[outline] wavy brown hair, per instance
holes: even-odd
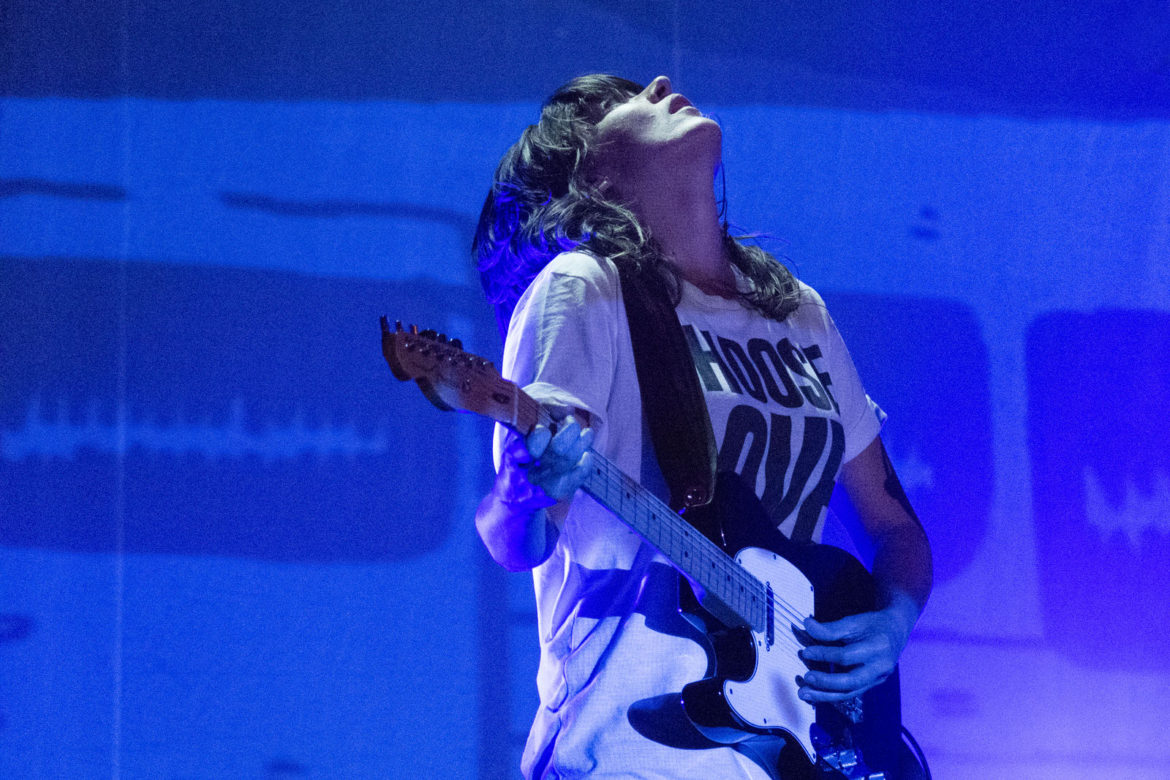
[[[622,202],[605,197],[591,181],[589,174],[597,124],[610,109],[640,93],[644,87],[634,82],[609,75],[594,74],[576,78],[558,89],[543,105],[539,122],[526,128],[517,142],[503,155],[484,203],[471,249],[487,299],[495,307],[498,326],[503,337],[516,302],[540,270],[559,253],[579,248],[628,266],[664,287],[676,305],[680,297],[679,272],[666,258],[651,234]],[[725,219],[722,239],[731,262],[752,281],[752,289],[739,297],[769,318],[784,320],[800,303],[792,272],[759,246],[744,244],[730,235]]]

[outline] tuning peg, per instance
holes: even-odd
[[[403,332],[404,328],[403,329],[403,324],[401,320],[396,320],[395,324],[395,328],[396,332]]]

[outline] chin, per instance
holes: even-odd
[[[720,163],[722,146],[722,129],[714,120],[704,116],[688,134],[688,150],[697,158],[711,158],[716,166]]]

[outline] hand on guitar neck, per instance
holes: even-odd
[[[594,437],[593,430],[583,425],[571,414],[554,424],[555,432],[547,425],[537,425],[524,437],[512,431],[507,432],[498,473],[492,489],[481,503],[476,515],[477,530],[493,559],[510,570],[518,571],[530,569],[542,563],[551,553],[559,532],[558,525],[546,510],[573,495],[584,482],[591,466],[590,448]]]

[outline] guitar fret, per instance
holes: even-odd
[[[766,624],[766,597],[764,585],[662,502],[605,458],[593,451],[594,468],[583,487],[592,496],[617,515],[670,560],[687,576],[696,582],[745,622],[761,630]]]

